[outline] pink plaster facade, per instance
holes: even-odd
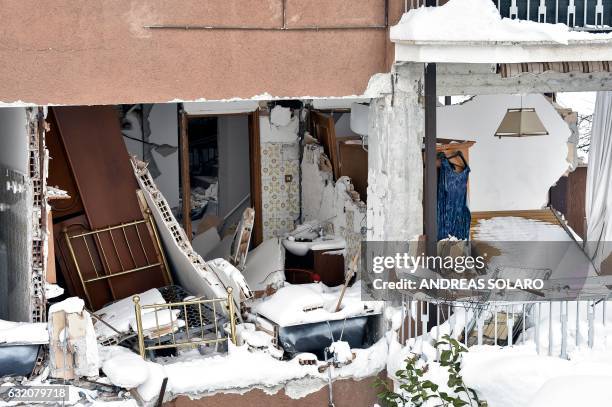
[[[205,99],[249,98],[266,93],[278,97],[359,95],[364,91],[371,75],[388,71],[393,51],[385,24],[395,24],[403,10],[404,2],[400,0],[249,0],[186,0],[179,2],[168,0],[114,0],[96,1],[62,0],[41,2],[34,0],[0,0],[2,33],[0,51],[0,102],[20,101],[38,104],[106,104]],[[231,29],[150,29],[147,25],[231,26]],[[325,27],[354,27],[349,29],[302,30],[312,26]]]

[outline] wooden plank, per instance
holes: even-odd
[[[253,246],[259,245],[263,240],[262,194],[261,161],[260,128],[259,113],[259,109],[249,115],[248,119],[250,151],[250,178],[251,200],[251,204],[255,212],[255,219],[253,229],[253,237],[252,235]]]
[[[363,202],[367,202],[367,189],[368,167],[368,153],[363,147],[360,139],[341,140],[338,144],[340,171],[340,175],[349,177],[356,191],[360,193],[360,198]]]
[[[190,215],[191,211],[191,190],[189,164],[189,150],[188,127],[188,118],[185,112],[181,110],[180,121],[180,135],[179,139],[180,153],[180,177],[181,187],[183,228],[190,242],[192,239],[192,227]]]
[[[340,175],[337,147],[337,143],[335,131],[335,124],[332,116],[316,111],[311,111],[311,117],[314,137],[323,145],[325,153],[331,162],[334,180],[338,179]]]

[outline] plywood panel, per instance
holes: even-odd
[[[312,111],[311,113],[312,127],[314,137],[323,145],[325,153],[332,163],[333,176],[335,181],[340,175],[337,148],[337,143],[335,131],[335,124],[331,115],[325,114],[320,112]]]

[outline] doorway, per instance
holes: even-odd
[[[252,240],[255,246],[262,241],[261,205],[260,151],[259,140],[259,117],[257,111],[242,114],[194,115],[181,111],[180,159],[182,224],[190,239],[212,227],[216,227],[222,237],[233,233],[246,207],[255,208],[255,222]]]

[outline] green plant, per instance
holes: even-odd
[[[406,359],[406,365],[405,369],[398,370],[395,375],[399,384],[400,391],[395,393],[385,380],[377,379],[373,386],[381,390],[377,395],[384,407],[401,407],[422,406],[430,400],[437,406],[450,407],[461,407],[465,406],[480,407],[487,406],[486,402],[479,399],[475,390],[466,386],[460,373],[462,354],[468,350],[456,340],[447,335],[434,344],[440,352],[439,366],[445,367],[448,373],[447,385],[451,392],[440,391],[440,385],[423,378],[430,365],[419,363],[421,359],[419,355],[415,355]]]

